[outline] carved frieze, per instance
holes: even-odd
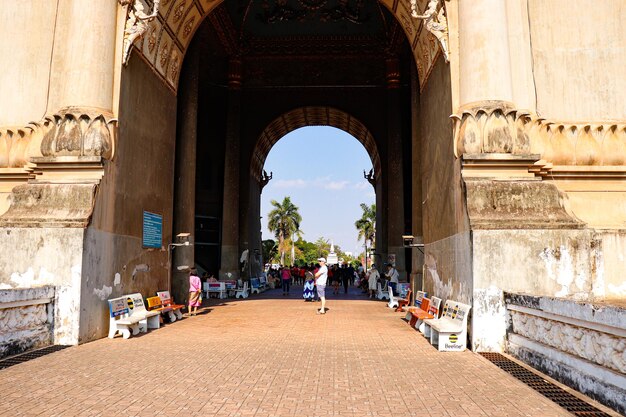
[[[0,319],[0,333],[5,333],[36,328],[45,325],[48,321],[47,304],[39,304],[20,307],[4,309],[1,310]]]
[[[45,157],[72,156],[96,156],[111,160],[113,154],[117,120],[113,118],[111,113],[104,112],[99,109],[93,109],[73,107],[68,107],[45,119],[50,126],[41,143],[41,154]]]
[[[626,166],[626,123],[608,122],[586,123],[570,123],[544,119],[527,111],[516,109],[509,103],[497,101],[487,101],[472,105],[451,116],[455,124],[455,140],[457,157],[464,154],[497,153],[520,154],[538,154],[545,163],[562,166]]]
[[[532,340],[573,355],[586,359],[599,365],[626,374],[626,339],[591,329],[527,314],[515,311],[510,311],[512,320],[513,332]]]

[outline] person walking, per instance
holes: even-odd
[[[347,294],[348,292],[349,285],[354,281],[355,270],[353,266],[348,264],[347,269],[344,264],[344,268],[342,278],[344,290],[344,293]]]
[[[189,291],[188,314],[195,316],[197,313],[197,309],[201,304],[202,299],[201,298],[201,280],[197,273],[197,269],[191,268],[189,275]]]
[[[378,281],[380,277],[380,275],[377,269],[376,265],[372,265],[370,270],[368,274],[368,289],[369,287],[370,298],[374,298],[375,294],[376,294]]]
[[[282,269],[281,273],[282,283],[283,295],[289,294],[290,284],[292,277],[291,273],[289,268],[286,267]]]
[[[320,267],[316,273],[315,273],[317,292],[321,300],[321,308],[317,312],[317,314],[326,314],[325,303],[325,290],[328,277],[328,269],[326,265],[326,259],[322,257],[317,260],[320,264]]]
[[[389,281],[389,285],[392,288],[394,295],[397,295],[397,285],[399,281],[399,274],[392,264],[388,264],[387,266],[387,270],[386,274],[385,274]]]

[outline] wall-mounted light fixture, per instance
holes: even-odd
[[[421,243],[413,243],[415,239],[416,238],[412,235],[404,235],[402,236],[403,240],[403,247],[408,248],[416,248],[421,251],[420,252],[424,253],[423,249],[425,244]]]

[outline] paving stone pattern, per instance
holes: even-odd
[[[566,411],[472,352],[438,353],[428,342],[382,302],[368,300],[356,293],[329,300],[327,315],[314,314],[320,303],[303,303],[296,286],[291,297],[283,297],[278,289],[243,300],[208,300],[203,313],[129,339],[104,339],[67,349],[0,371],[0,416],[355,416],[419,416],[432,417],[455,416],[570,416]]]

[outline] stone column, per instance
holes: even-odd
[[[403,158],[401,120],[400,74],[398,58],[387,59],[387,173],[386,177],[387,193],[387,253],[396,257],[396,268],[400,274],[401,279],[406,279],[405,252],[403,245],[402,235],[406,232],[404,228],[404,198],[403,175]]]
[[[179,84],[179,102],[174,187],[174,209],[172,237],[172,242],[177,243],[176,235],[180,233],[191,233],[190,240],[192,244],[195,240],[195,190],[198,105],[199,83],[199,54],[197,48],[191,48],[188,53]],[[193,267],[195,263],[194,258],[194,246],[181,246],[172,248],[171,279],[170,287],[174,300],[185,300],[188,292],[188,271],[178,271],[177,266],[185,265]]]
[[[418,122],[419,102],[419,86],[417,70],[415,66],[411,66],[411,117],[412,165],[411,169],[412,185],[412,202],[411,206],[412,226],[412,234],[415,238],[413,243],[423,243],[422,185],[421,166],[421,157],[422,153]],[[424,256],[421,250],[416,248],[412,249],[411,264],[411,279],[413,292],[423,289],[423,267]]]
[[[228,83],[229,88],[228,101],[228,109],[225,154],[224,183],[222,224],[222,237],[221,262],[219,276],[226,279],[228,273],[232,279],[239,277],[239,206],[240,142],[241,80],[241,63],[240,59],[232,58],[229,64]]]
[[[114,82],[115,41],[118,3],[114,1],[102,1],[86,3],[82,0],[61,0],[59,7],[59,20],[56,26],[57,32],[51,74],[49,111],[56,111],[67,107],[96,108],[111,112],[112,105]]]
[[[512,88],[506,8],[506,2],[501,0],[459,0],[460,92],[460,102],[461,106],[488,100],[512,102]]]

